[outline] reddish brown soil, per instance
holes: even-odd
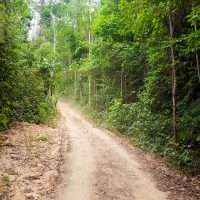
[[[5,144],[0,147],[0,199],[18,200],[33,199],[54,199],[54,195],[57,183],[60,181],[60,166],[63,161],[63,152],[66,151],[67,146],[65,138],[66,133],[61,124],[56,129],[43,125],[37,125],[26,123],[17,123],[14,127],[9,130],[3,137]]]
[[[0,147],[0,199],[7,200],[49,200],[53,199],[58,200],[200,200],[199,176],[190,177],[171,169],[163,162],[135,147],[126,140],[102,128],[98,128],[81,114],[66,103],[60,102],[58,106],[61,112],[62,116],[61,120],[57,128],[53,128],[43,125],[36,125],[25,123],[18,123],[4,135],[0,138],[5,142]]]

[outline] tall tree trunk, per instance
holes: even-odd
[[[52,22],[53,36],[53,51],[55,55],[56,47],[56,42],[57,44],[56,38],[56,34],[55,21],[55,17],[53,13],[53,1],[51,0],[51,14]]]
[[[55,21],[55,16],[53,14],[53,1],[51,0],[51,15],[52,21],[53,35],[53,51],[55,57],[56,47],[56,36]],[[56,74],[56,70],[54,65],[53,68],[53,75],[52,80],[53,78],[53,83],[51,83],[51,97],[53,94],[53,85],[55,82]],[[53,58],[53,66],[54,64],[54,56]]]
[[[91,79],[89,75],[88,80],[88,88],[89,86],[88,93],[88,103],[90,109],[91,106]]]
[[[94,80],[93,89],[94,99],[94,103],[96,109],[96,81]]]
[[[125,72],[124,79],[124,94],[126,95],[126,94],[127,88],[127,76]],[[127,95],[126,97],[125,95],[125,103],[127,103]]]
[[[75,70],[74,73],[74,99],[76,99],[76,95],[77,85],[77,75]]]
[[[176,65],[175,61],[174,46],[173,36],[173,32],[172,17],[170,12],[169,14],[169,18],[170,34],[170,47],[172,63],[172,101],[173,109],[172,114],[173,122],[173,126],[172,124],[173,130],[174,138],[176,142],[178,141],[176,125]]]
[[[120,81],[120,96],[122,100],[123,97],[123,68],[121,68]]]
[[[98,101],[97,97],[98,99],[98,91],[96,90],[98,90],[97,86],[97,82],[96,81],[95,88],[95,100],[96,98],[95,104],[97,109],[98,105],[97,103]]]
[[[89,6],[89,30],[88,36],[89,50],[89,55],[88,55],[90,59],[91,53],[91,10]],[[92,77],[88,76],[88,103],[90,109],[91,106],[91,78]],[[89,0],[89,5],[90,7],[91,5],[91,0]]]
[[[83,93],[83,86],[81,74],[80,75],[80,79],[79,77],[80,83],[80,101],[82,101]]]
[[[199,56],[197,52],[196,53],[196,61],[197,73],[198,79],[200,83],[200,69],[199,60]],[[197,30],[197,25],[195,23],[194,27],[196,33]],[[195,4],[193,1],[192,8],[193,9],[195,5]],[[193,14],[195,14],[194,12]]]
[[[197,75],[200,83],[200,69],[199,60],[199,56],[197,52],[196,53],[196,61],[197,71]],[[195,33],[197,31],[197,27],[195,24],[194,29],[195,27]]]

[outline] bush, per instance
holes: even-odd
[[[139,102],[131,104],[123,104],[121,99],[114,99],[111,104],[108,111],[107,125],[110,128],[120,132],[128,136],[133,141],[142,148],[147,150],[158,154],[162,157],[168,158],[169,160],[180,168],[189,170],[194,173],[198,173],[200,169],[199,168],[200,165],[199,152],[198,150],[193,150],[186,145],[183,141],[187,140],[183,140],[179,144],[174,142],[173,136],[171,132],[171,122],[168,117],[160,114],[156,114],[151,112],[143,103]]]

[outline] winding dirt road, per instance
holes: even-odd
[[[66,155],[66,167],[67,171],[62,185],[59,190],[59,200],[163,200],[167,199],[167,193],[161,192],[156,186],[156,182],[151,176],[151,175],[144,171],[143,168],[135,156],[122,145],[112,136],[105,130],[94,127],[94,125],[88,121],[78,112],[73,109],[66,103],[60,102],[58,106],[64,119],[64,126],[66,126],[68,134],[70,150]]]

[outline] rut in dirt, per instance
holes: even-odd
[[[142,168],[142,167],[135,157],[121,145],[106,131],[95,127],[89,122],[78,112],[71,108],[67,103],[59,102],[58,106],[64,119],[64,125],[68,129],[70,148],[70,153],[66,154],[67,166],[66,165],[67,170],[62,187],[59,191],[59,195],[58,199],[64,200],[163,200],[167,199],[167,193],[161,192],[156,186],[155,180],[146,172]]]

